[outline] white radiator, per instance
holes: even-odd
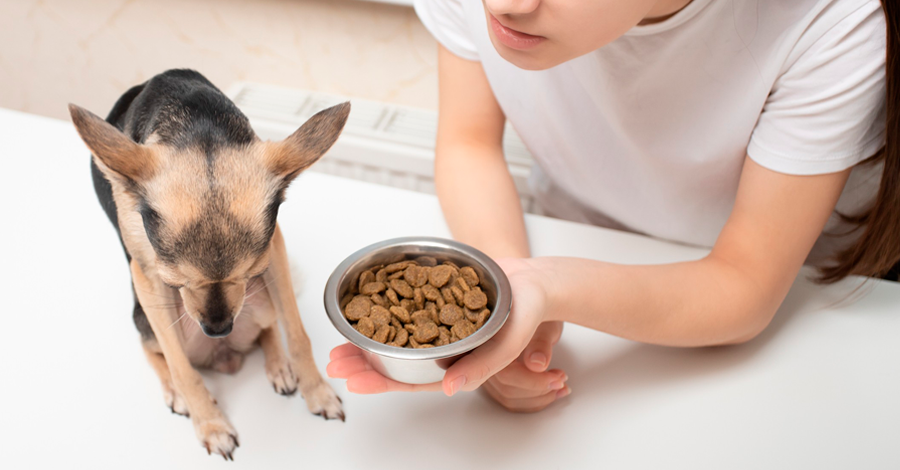
[[[229,95],[240,109],[248,116],[254,129],[262,139],[280,140],[291,133],[316,112],[349,99],[352,104],[350,116],[340,139],[324,158],[310,169],[316,171],[431,194],[435,193],[433,166],[437,119],[437,112],[386,103],[256,83],[238,82],[229,91]],[[526,182],[531,171],[532,159],[526,147],[508,124],[504,136],[504,150],[508,164],[525,211],[532,211],[532,199]]]

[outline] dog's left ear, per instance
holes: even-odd
[[[108,178],[118,178],[134,182],[144,180],[152,176],[158,166],[155,154],[149,149],[135,142],[116,128],[93,113],[73,104],[69,104],[69,109],[72,120],[79,134],[98,162],[98,166]]]
[[[265,154],[266,164],[273,173],[283,178],[286,185],[300,173],[311,166],[329,150],[336,141],[345,126],[351,107],[348,101],[319,112],[306,121],[298,130],[282,141],[272,145]]]

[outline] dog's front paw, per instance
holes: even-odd
[[[287,396],[293,395],[297,389],[297,380],[293,373],[289,364],[286,360],[270,363],[266,363],[266,374],[276,393]]]
[[[165,403],[173,413],[189,417],[190,413],[185,400],[177,390],[176,390],[171,382],[163,383],[163,391]]]
[[[309,387],[303,389],[302,394],[311,413],[321,416],[326,419],[339,419],[345,422],[345,415],[342,409],[341,399],[335,393],[330,385],[320,379],[317,383]]]
[[[233,454],[235,450],[239,445],[236,432],[232,426],[223,418],[215,418],[195,423],[197,435],[209,454],[216,453],[222,456],[226,460],[233,460]]]

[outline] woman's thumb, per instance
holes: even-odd
[[[527,368],[534,372],[543,372],[548,368],[552,357],[552,351],[553,347],[559,340],[563,327],[563,323],[556,321],[542,323],[537,329],[531,340],[522,353],[522,359]]]

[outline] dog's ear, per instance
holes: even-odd
[[[156,156],[150,149],[135,142],[113,126],[93,113],[73,104],[69,104],[69,109],[72,120],[80,136],[92,153],[99,161],[101,169],[109,176],[118,176],[134,182],[144,180],[152,176],[158,166]],[[114,175],[109,175],[110,170]]]
[[[329,150],[338,138],[347,120],[351,107],[349,102],[345,102],[319,112],[306,121],[298,130],[282,141],[272,145],[265,155],[267,166],[273,173],[283,178],[286,184],[294,179],[298,174],[311,166]]]

